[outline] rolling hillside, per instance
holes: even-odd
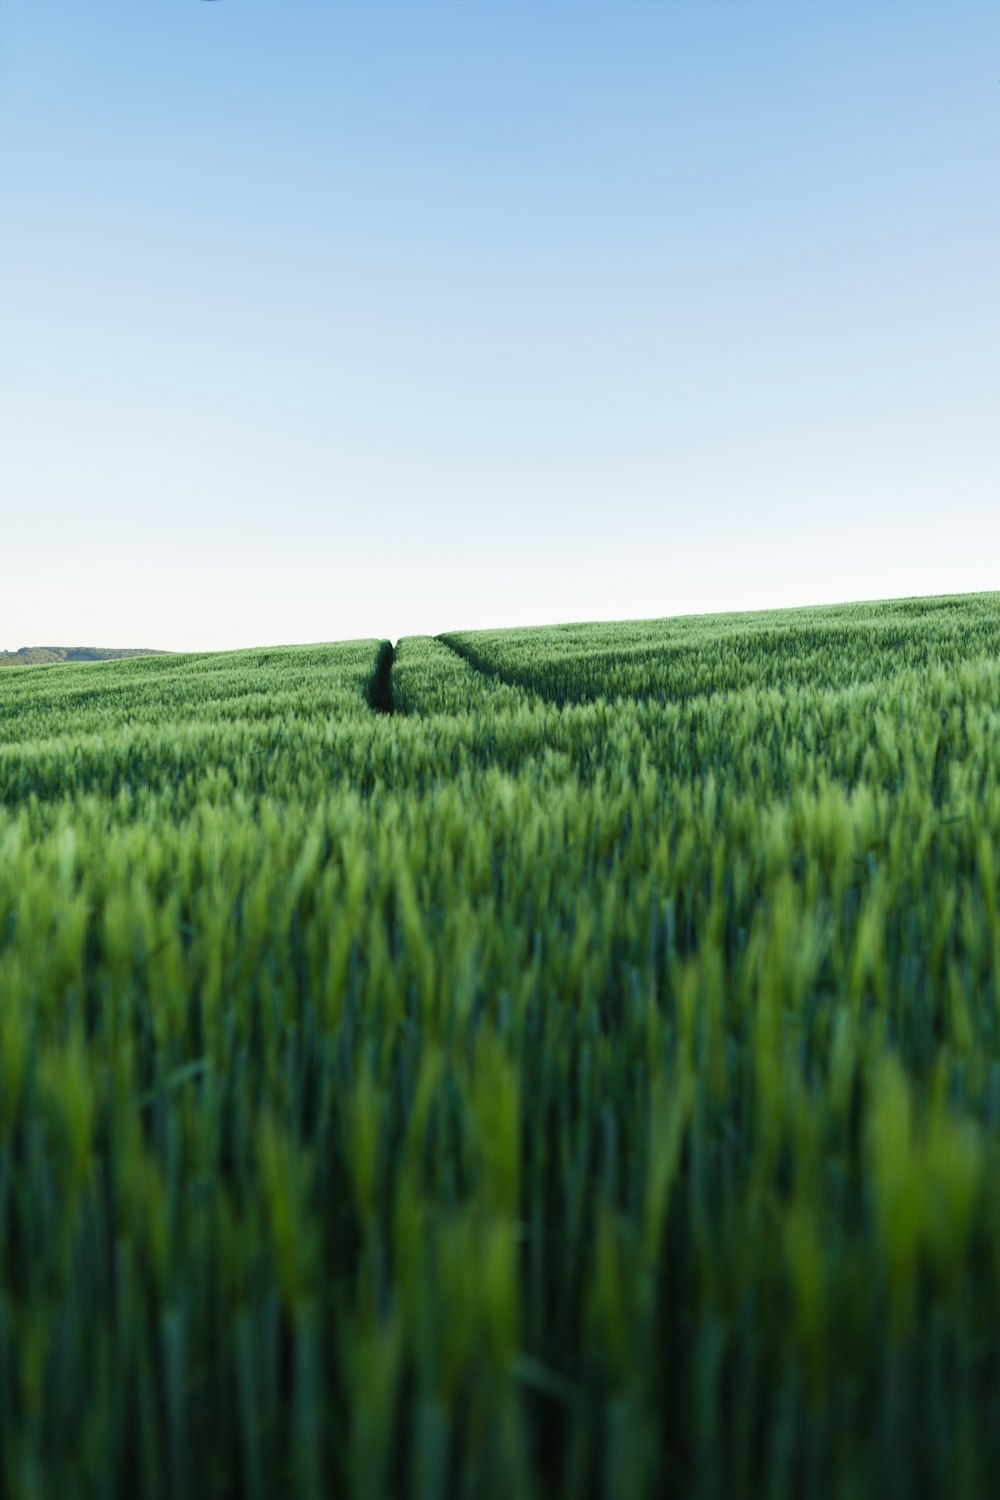
[[[142,657],[169,654],[158,650],[138,648],[63,647],[22,647],[15,651],[0,651],[0,667],[15,666],[120,660]]]

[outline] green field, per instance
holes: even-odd
[[[995,1495],[1000,1454],[1000,595],[765,614],[497,632],[336,645],[31,668],[0,676],[0,1495],[6,1500],[88,1497],[612,1497],[974,1497]]]

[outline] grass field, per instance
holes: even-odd
[[[10,670],[0,677],[0,1494],[7,1500],[61,1497],[642,1497],[974,1497],[994,1495],[1000,1454],[1000,595],[781,613],[471,634],[337,645]]]

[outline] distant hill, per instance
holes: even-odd
[[[0,667],[10,666],[115,660],[170,653],[149,649],[125,649],[90,647],[23,647],[15,652],[0,651]]]

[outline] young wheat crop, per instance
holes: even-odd
[[[776,614],[422,638],[328,646],[10,670],[0,679],[0,1495],[6,1497],[542,1496],[989,1496],[1000,1454],[1000,599],[982,597]],[[369,706],[379,668],[392,702]]]

